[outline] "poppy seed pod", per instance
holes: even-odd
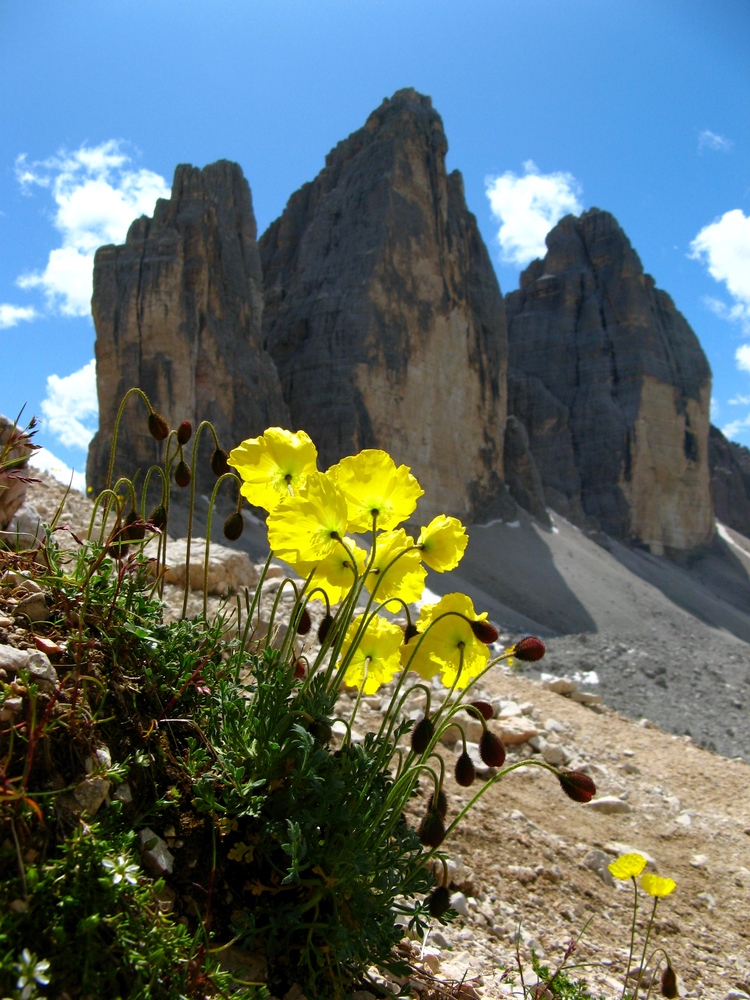
[[[434,723],[426,716],[414,725],[411,735],[411,748],[414,753],[421,755],[426,751],[431,741],[434,734]]]
[[[465,787],[471,786],[475,780],[476,774],[474,765],[468,753],[465,750],[457,759],[455,767],[455,779],[458,784]]]
[[[418,829],[418,836],[420,841],[423,845],[435,848],[439,847],[445,837],[445,828],[443,820],[439,814],[434,810],[430,810],[425,815]]]
[[[429,898],[428,907],[431,917],[440,918],[450,907],[450,893],[447,887],[441,886],[434,890]]]
[[[218,478],[224,474],[229,473],[231,470],[228,464],[228,454],[222,449],[217,447],[212,454],[210,464],[214,475]]]
[[[444,821],[447,814],[448,808],[448,804],[447,797],[441,788],[437,793],[436,801],[433,807],[434,810]]]
[[[492,719],[494,714],[494,710],[491,704],[485,701],[471,701],[468,706],[463,706],[467,709],[471,707],[477,710],[482,716],[486,720]],[[470,714],[475,715],[472,711]]]
[[[166,508],[160,504],[153,508],[148,518],[148,522],[152,527],[160,530],[164,528],[167,522],[167,515]]]
[[[671,1000],[679,996],[677,985],[676,975],[670,962],[667,959],[667,965],[662,974],[661,979],[661,994]]]
[[[483,619],[469,622],[472,632],[479,641],[487,645],[490,645],[498,640],[499,636],[499,630],[489,621]]]
[[[533,662],[540,660],[545,655],[546,649],[544,643],[536,637],[531,636],[527,636],[516,643],[512,650],[513,655],[522,661]]]
[[[302,635],[306,635],[309,633],[312,626],[312,620],[308,610],[305,606],[301,613],[297,627],[297,634]]]
[[[177,465],[175,470],[174,477],[175,482],[179,487],[184,488],[190,484],[191,478],[190,468],[184,460],[180,460]]]
[[[404,627],[404,643],[408,642],[410,639],[419,634],[416,625],[412,622],[408,622]]]
[[[480,758],[489,766],[496,767],[502,767],[506,757],[505,747],[499,738],[493,733],[486,729],[480,738],[479,747]]]
[[[188,420],[183,420],[179,426],[176,433],[177,439],[180,445],[186,445],[192,436],[192,423]]]
[[[323,618],[318,628],[317,637],[320,643],[324,642],[329,632],[334,620],[332,615],[328,612]]]
[[[580,772],[572,771],[559,771],[557,775],[562,788],[566,795],[574,801],[582,803],[586,803],[590,801],[596,793],[596,786],[592,779],[587,775]]]
[[[169,426],[164,417],[154,411],[149,414],[148,421],[148,428],[151,435],[158,441],[163,441],[169,436]]]
[[[223,533],[226,538],[231,541],[237,540],[241,535],[244,529],[244,520],[240,512],[235,511],[225,519],[223,527]]]

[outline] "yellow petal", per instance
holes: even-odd
[[[462,558],[468,542],[465,526],[456,518],[438,514],[421,532],[416,545],[421,551],[423,560],[429,567],[438,572],[444,572],[454,569]]]
[[[308,475],[316,470],[317,450],[305,431],[291,432],[282,428],[271,427],[258,437],[245,440],[230,453],[228,461],[237,471],[243,481],[241,492],[250,503],[271,511],[288,495],[297,493],[304,484]]]
[[[676,883],[670,878],[665,878],[648,872],[641,877],[641,885],[645,892],[652,896],[659,898],[665,897],[672,893],[676,887]]]
[[[626,880],[632,877],[638,877],[642,872],[646,865],[646,859],[637,853],[628,853],[619,857],[613,862],[608,865],[608,869],[613,876],[619,879]]]
[[[397,467],[392,458],[383,450],[367,449],[354,456],[346,457],[328,470],[327,474],[335,481],[346,497],[348,506],[348,517],[352,531],[370,531],[373,527],[373,515],[376,515],[375,524],[378,529],[389,530],[408,518],[415,510],[418,498],[424,494],[421,487],[405,465]]]

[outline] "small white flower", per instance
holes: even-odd
[[[129,864],[127,857],[120,855],[116,859],[106,858],[101,863],[111,874],[113,883],[116,885],[122,881],[135,885],[137,881],[139,870],[138,866],[134,864]]]
[[[46,974],[50,966],[49,960],[37,960],[36,955],[28,949],[23,949],[20,962],[14,964],[14,968],[19,975],[16,986],[20,993],[21,1000],[29,1000],[37,995],[36,985],[49,986],[50,979]]]

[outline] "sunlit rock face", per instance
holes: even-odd
[[[509,344],[509,410],[524,423],[549,505],[581,523],[595,523],[612,536],[649,546],[653,552],[692,550],[710,540],[715,526],[709,478],[708,443],[711,372],[696,336],[666,293],[657,289],[613,215],[594,208],[578,217],[566,216],[547,236],[547,256],[532,263],[521,276],[521,288],[506,297]]]
[[[276,362],[294,428],[306,428],[318,445],[323,467],[365,447],[381,447],[412,468],[426,492],[419,509],[426,516],[442,510],[468,519],[492,516],[509,507],[503,476],[507,344],[503,301],[491,263],[473,216],[466,208],[461,175],[444,169],[447,144],[441,120],[429,98],[404,89],[382,104],[360,129],[332,149],[320,174],[291,197],[285,210],[260,239],[265,291],[263,328],[266,346]]]
[[[201,420],[212,420],[223,447],[228,450],[244,438],[261,433],[269,425],[289,423],[274,362],[261,346],[262,280],[250,190],[239,166],[221,160],[202,169],[181,164],[176,170],[170,200],[158,200],[153,218],[141,217],[131,225],[125,245],[100,247],[95,258],[92,308],[96,331],[96,354],[100,428],[90,447],[87,471],[88,484],[97,492],[104,486],[117,408],[130,386],[141,386],[172,428],[187,418],[196,427]],[[145,407],[132,398],[123,416],[118,437],[116,472],[129,475],[156,462],[163,449],[148,433]],[[208,465],[213,440],[206,434],[198,481],[199,490],[210,492],[214,479]]]

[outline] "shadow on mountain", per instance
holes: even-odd
[[[674,604],[707,625],[728,631],[745,642],[750,642],[750,540],[736,534],[737,541],[732,541],[732,533],[722,528],[705,551],[686,558],[684,564],[673,562],[666,558],[653,556],[644,550],[629,549],[616,543],[611,544],[611,555],[627,570],[658,589]]]
[[[458,570],[446,575],[430,573],[426,586],[438,595],[462,589],[471,597],[478,611],[488,610],[491,619],[514,631],[531,632],[544,636],[598,631],[596,623],[586,608],[579,600],[555,565],[549,541],[553,536],[539,528],[532,519],[521,512],[518,520],[511,524],[497,522],[484,526],[476,525],[469,528],[470,542]]]

